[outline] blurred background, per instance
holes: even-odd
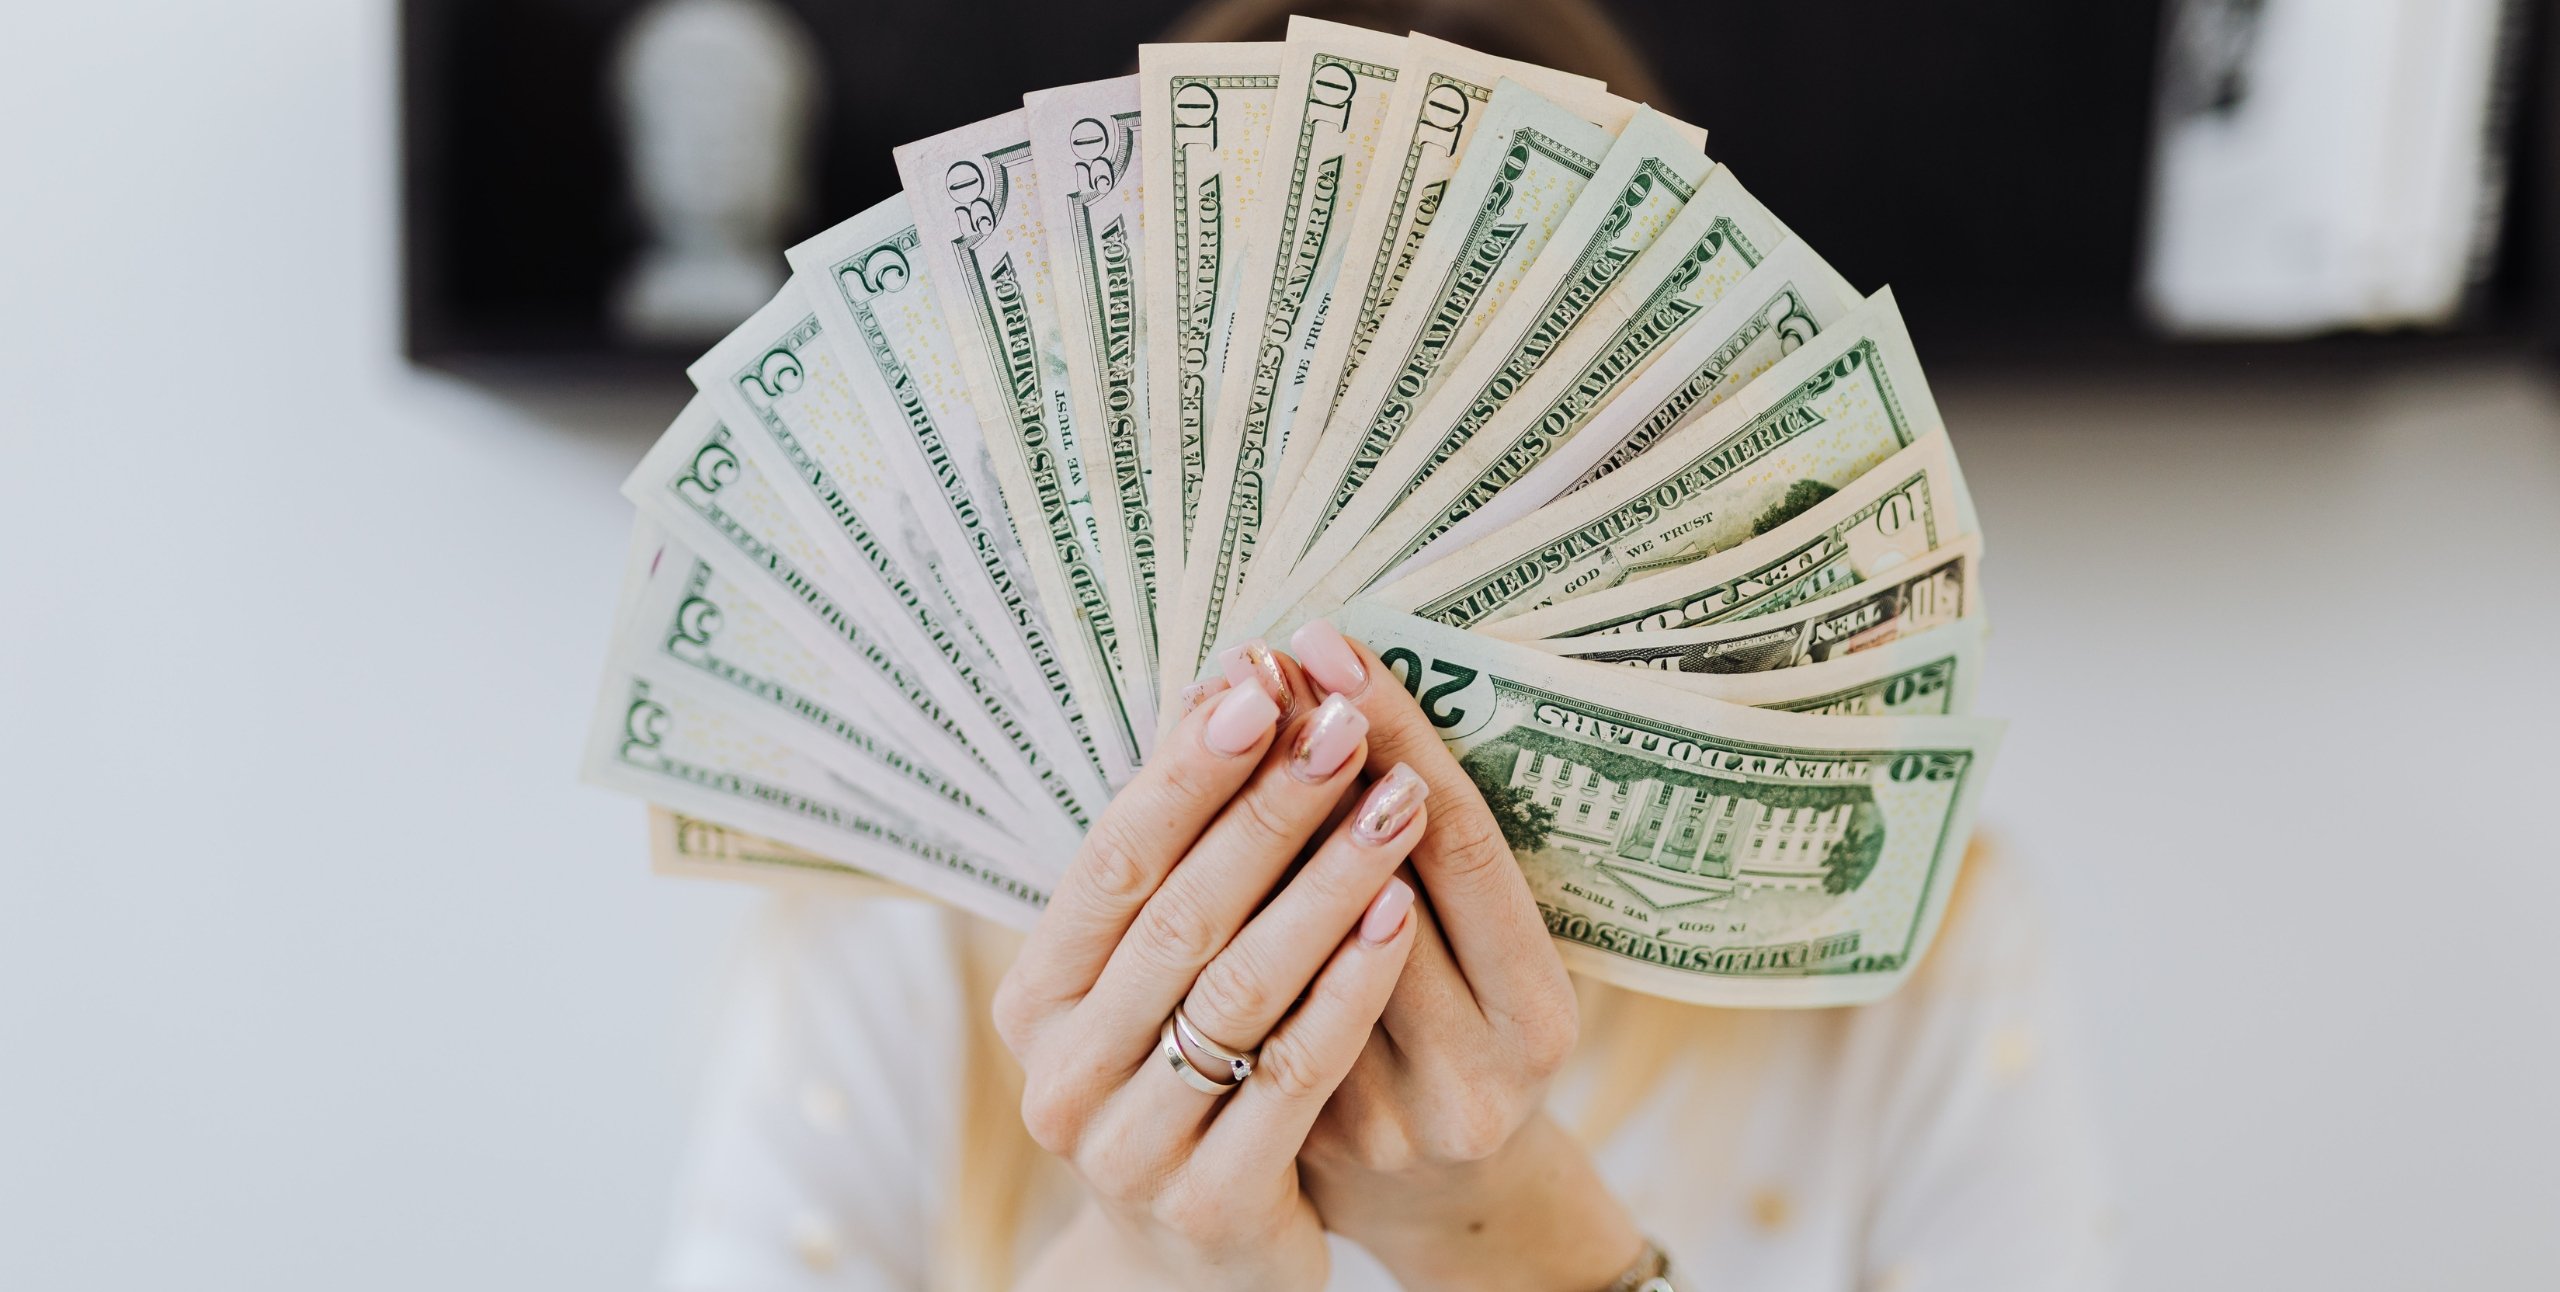
[[[0,475],[0,798],[9,826],[0,921],[0,1288],[626,1288],[648,1284],[721,975],[753,893],[647,875],[642,808],[574,781],[629,513],[615,485],[682,401],[681,361],[771,290],[780,247],[890,192],[889,147],[1009,107],[1021,90],[1127,71],[1140,39],[1273,29],[1287,5],[548,0],[94,0],[13,10],[0,51],[0,365],[9,465]],[[1985,820],[2044,890],[2083,1011],[2085,1051],[2120,1190],[2130,1288],[2560,1287],[2560,1119],[2544,1087],[2560,1056],[2545,940],[2560,911],[2560,603],[2560,239],[2560,23],[2531,0],[1846,0],[1816,5],[1619,0],[1573,57],[1712,130],[1709,148],[1861,287],[1896,286],[1985,515],[1998,632],[1984,709],[2015,721]],[[1558,0],[1296,8],[1556,62]],[[708,10],[771,61],[739,94],[642,56],[668,9]]]

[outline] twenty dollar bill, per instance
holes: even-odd
[[[1718,1006],[1801,1007],[1858,1004],[1890,993],[1927,950],[1959,867],[2001,723],[1966,717],[1823,717],[1744,708],[1653,684],[1632,672],[1620,683],[1526,649],[1358,603],[1343,613],[1343,630],[1367,642],[1417,699],[1494,810],[1567,966],[1648,993]]]

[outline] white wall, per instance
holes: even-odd
[[[729,889],[646,878],[638,809],[573,783],[626,513],[612,486],[667,410],[656,397],[490,393],[406,370],[394,357],[394,169],[388,5],[93,3],[13,14],[0,49],[0,463],[0,838],[0,1288],[632,1288],[647,1280],[713,980],[747,899]],[[2136,1287],[2549,1286],[2560,1274],[2549,1072],[2557,1061],[2542,932],[2560,897],[2554,834],[2560,405],[2535,373],[2490,367],[2311,381],[1952,387],[1943,392],[1993,541],[1997,648],[1989,705],[2017,718],[1990,818],[2042,874],[2083,990],[2098,1090],[2122,1168]]]
[[[1994,643],[1983,706],[2013,717],[1986,820],[2041,871],[2080,986],[2093,1069],[2126,1192],[2135,1287],[2372,1289],[2560,1287],[2559,1119],[2547,1088],[2560,1057],[2547,926],[2560,904],[2560,699],[2552,677],[2560,651],[2560,403],[2542,372],[2457,365],[2421,374],[1946,390],[1945,405],[1990,537]]]
[[[698,1019],[744,897],[727,889],[647,879],[640,808],[574,783],[627,513],[614,486],[668,408],[532,410],[405,368],[396,358],[390,5],[306,3],[18,5],[0,42],[0,133],[9,139],[0,220],[0,582],[0,796],[7,804],[0,910],[0,1288],[627,1288],[645,1285],[680,1143]]]

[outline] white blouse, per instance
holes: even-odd
[[[2111,1225],[2033,905],[2012,865],[1977,856],[1938,944],[1902,991],[1875,1006],[1817,1011],[1701,1011],[1702,1043],[1685,1046],[1595,1151],[1601,1171],[1693,1289],[1825,1292],[2059,1292],[2109,1285]],[[924,1290],[958,1127],[969,1003],[961,998],[957,914],[917,901],[794,894],[773,900],[754,932],[712,1068],[664,1276],[683,1292],[802,1289]],[[1032,1252],[1074,1212],[1076,1185],[1051,1162],[1025,1210],[1021,1251]],[[1337,1238],[1332,1292],[1369,1292],[1395,1285],[1367,1253]],[[1550,1106],[1568,1128],[1594,1092],[1596,1075],[1577,1061],[1558,1082]]]

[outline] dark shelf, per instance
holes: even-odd
[[[1711,128],[1710,149],[1862,289],[1891,282],[1931,365],[2207,368],[2302,362],[2426,362],[2448,355],[2543,350],[2560,337],[2560,220],[2560,133],[2547,73],[2560,54],[2547,0],[2523,10],[2515,43],[2508,213],[2492,270],[2451,333],[2401,333],[2276,343],[2166,341],[2142,327],[2132,301],[2150,146],[2150,101],[2161,8],[2157,0],[2058,6],[2042,0],[1768,6],[1662,0],[1612,6],[1641,48],[1682,51],[1665,69],[1671,109]],[[636,0],[403,0],[405,346],[413,361],[484,380],[635,381],[680,373],[691,353],[628,346],[605,327],[605,295],[637,241],[623,204],[620,155],[607,119],[604,62]],[[792,0],[825,55],[833,94],[808,232],[869,205],[895,188],[888,153],[894,145],[1004,109],[1026,88],[1129,71],[1135,45],[1160,33],[1184,6],[1165,0],[1093,5],[847,6]],[[1818,80],[1782,52],[1824,48]],[[1011,39],[985,41],[991,23]]]

